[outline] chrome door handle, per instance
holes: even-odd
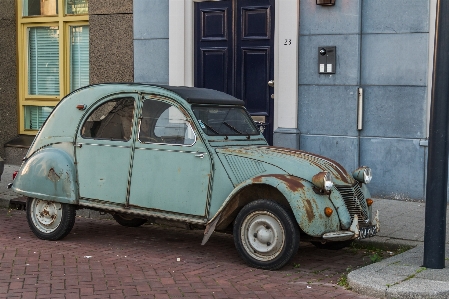
[[[202,159],[204,158],[204,154],[202,153],[198,154],[196,154],[195,157],[198,157]]]

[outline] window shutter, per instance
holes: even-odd
[[[70,67],[71,71],[70,82],[70,92],[78,88],[85,86],[89,84],[89,26],[72,26],[71,29],[71,50]]]
[[[60,91],[59,86],[59,31],[58,27],[34,27],[28,29],[29,37],[29,74],[28,91],[30,95],[59,95]]]

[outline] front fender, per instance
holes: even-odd
[[[225,219],[218,220],[214,223],[217,217],[221,217],[224,215],[230,215],[232,211],[239,206],[235,201],[241,191],[251,185],[258,184],[269,185],[279,190],[288,202],[293,213],[300,228],[307,234],[314,237],[319,237],[328,232],[332,232],[340,230],[340,222],[334,206],[329,198],[329,195],[315,193],[313,189],[314,186],[309,182],[300,178],[292,176],[280,174],[275,174],[271,175],[264,175],[253,178],[243,182],[236,187],[227,198],[216,214],[209,222],[219,226],[220,222],[225,221]],[[328,218],[324,213],[325,207],[331,207],[335,212]]]
[[[77,191],[75,182],[76,178],[73,158],[62,149],[52,148],[46,148],[36,153],[23,163],[13,183],[12,188],[14,191],[25,196],[64,203],[74,204],[78,204]]]

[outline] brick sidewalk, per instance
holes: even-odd
[[[145,225],[139,228],[125,228],[110,220],[97,220],[78,217],[71,233],[60,242],[41,241],[32,234],[26,222],[25,212],[0,209],[0,298],[203,298],[367,298],[340,287],[336,283],[349,267],[353,269],[366,264],[369,259],[361,250],[349,249],[338,251],[319,250],[303,242],[295,259],[279,271],[266,271],[248,267],[240,260],[235,249],[232,236],[214,233],[206,245],[201,247],[202,231],[183,230],[152,225]]]

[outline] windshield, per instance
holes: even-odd
[[[258,135],[259,131],[256,127],[246,111],[241,107],[229,106],[231,107],[203,106],[193,106],[192,109],[203,131],[208,135],[226,136],[239,135]]]

